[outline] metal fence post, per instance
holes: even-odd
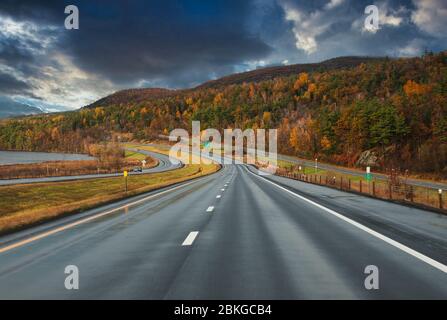
[[[442,193],[442,189],[440,189],[438,190],[439,200],[439,208],[442,209],[443,209],[443,204]]]

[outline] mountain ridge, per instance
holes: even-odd
[[[13,100],[9,98],[5,97],[0,97],[0,118],[6,118],[22,116],[37,114],[43,113],[43,111],[37,107],[30,106]]]
[[[83,108],[94,108],[100,106],[133,102],[138,103],[149,100],[169,97],[197,90],[215,88],[244,83],[255,83],[280,77],[285,77],[298,74],[302,72],[322,72],[339,69],[347,69],[355,67],[363,63],[377,62],[384,61],[387,57],[349,56],[342,56],[329,59],[314,63],[295,64],[283,66],[272,66],[244,72],[230,74],[214,80],[210,80],[192,88],[180,89],[152,88],[131,88],[117,91],[94,102]]]

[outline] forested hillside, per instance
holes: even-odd
[[[192,89],[176,90],[171,90],[160,88],[143,88],[122,90],[101,99],[87,106],[87,108],[92,108],[105,105],[124,104],[136,104],[149,100],[169,97],[177,95],[186,95],[196,90],[211,88],[219,88],[230,85],[270,80],[279,77],[285,77],[298,74],[304,72],[322,72],[331,70],[355,67],[363,63],[383,60],[385,58],[363,57],[338,57],[318,63],[298,64],[283,66],[277,66],[258,69],[246,72],[238,73],[230,75],[214,80],[208,81]]]
[[[87,151],[89,144],[97,140],[108,139],[115,133],[133,139],[149,139],[178,127],[189,128],[191,120],[200,120],[202,128],[212,127],[221,129],[230,127],[247,128],[279,128],[279,150],[283,153],[323,159],[337,163],[354,166],[365,155],[364,151],[370,150],[376,166],[383,169],[392,167],[411,170],[415,172],[432,172],[447,176],[447,51],[437,54],[426,54],[421,58],[372,60],[354,67],[321,71],[304,72],[255,82],[202,86],[193,89],[177,91],[166,91],[158,89],[150,91],[128,90],[129,99],[104,98],[91,107],[72,112],[47,115],[40,115],[4,121],[0,124],[0,148],[22,150]],[[138,92],[146,92],[145,97]]]

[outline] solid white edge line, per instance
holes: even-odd
[[[195,180],[160,192],[150,195],[141,199],[119,207],[114,209],[91,216],[68,224],[37,235],[17,242],[7,246],[0,248],[0,253],[2,253],[10,250],[41,239],[60,232],[91,221],[101,217],[105,216],[126,208],[140,203],[152,198],[166,193],[189,185],[198,181],[199,180]]]
[[[206,211],[207,212],[212,212],[214,210],[214,206],[209,206]]]
[[[197,236],[199,232],[200,231],[193,231],[191,232],[190,232],[183,242],[182,245],[183,246],[188,246],[192,245],[192,244]]]
[[[248,172],[260,179],[262,179],[286,192],[319,208],[356,227],[385,242],[395,247],[420,260],[436,268],[445,273],[447,273],[447,266],[400,243],[367,227],[337,212],[306,198],[291,191],[263,177],[257,175],[252,172],[247,168],[245,168]]]

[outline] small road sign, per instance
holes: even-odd
[[[126,169],[123,173],[123,175],[125,178],[125,191],[127,194],[128,188],[128,172]]]
[[[366,179],[367,181],[371,181],[372,179],[372,175],[370,171],[370,167],[368,167],[370,166],[366,167]]]

